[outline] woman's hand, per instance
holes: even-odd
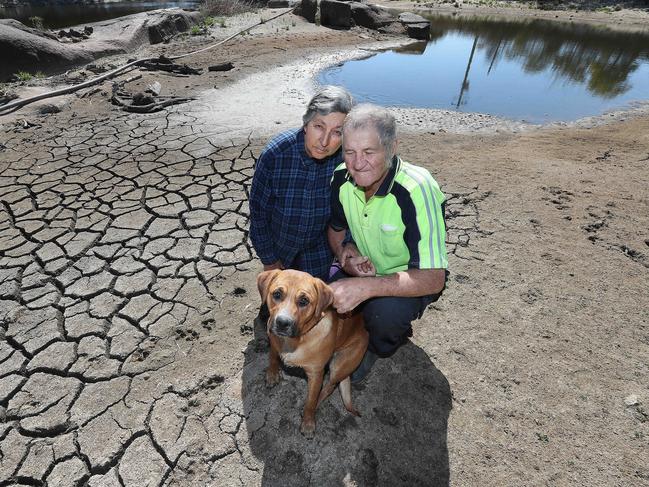
[[[264,264],[263,267],[264,271],[274,270],[277,269],[282,270],[285,268],[284,267],[280,260],[277,260],[277,261],[271,264]]]

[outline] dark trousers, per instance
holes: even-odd
[[[433,295],[428,295],[420,297],[378,297],[372,298],[363,303],[359,307],[362,311],[366,328],[369,333],[369,342],[368,349],[381,357],[390,357],[412,334],[411,322],[421,317],[427,306],[438,299],[441,293]],[[349,277],[346,273],[341,270],[332,276],[330,282]]]

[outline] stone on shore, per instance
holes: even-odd
[[[409,12],[405,12],[399,15],[399,20],[406,28],[408,36],[415,39],[426,40],[430,37],[430,21],[419,15]]]
[[[0,81],[6,80],[19,71],[51,73],[63,71],[77,65],[85,64],[107,55],[130,52],[145,44],[153,44],[166,41],[176,34],[187,30],[199,21],[200,13],[174,8],[145,12],[95,23],[78,29],[93,32],[92,37],[82,40],[73,44],[62,42],[53,34],[28,27],[13,19],[0,19],[0,51],[4,60],[0,65]]]

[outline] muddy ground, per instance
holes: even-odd
[[[247,195],[255,160],[270,134],[297,124],[312,89],[313,69],[401,39],[357,29],[347,32],[312,26],[291,15],[216,50],[187,59],[195,67],[233,61],[234,71],[181,78],[149,73],[127,87],[134,90],[158,79],[167,93],[195,95],[197,100],[151,116],[120,113],[102,93],[59,100],[61,112],[42,116],[27,108],[0,120],[0,455],[0,485],[67,485],[360,486],[649,485],[649,298],[646,291],[649,272],[649,117],[641,110],[565,127],[534,128],[473,116],[426,112],[423,124],[402,112],[401,156],[430,169],[449,198],[448,242],[451,274],[447,291],[415,325],[413,339],[392,358],[380,361],[366,383],[352,391],[361,419],[349,416],[336,393],[319,409],[316,439],[307,441],[297,432],[306,382],[290,375],[272,391],[264,388],[265,342],[254,329],[258,300],[254,279],[261,266],[247,240]],[[166,46],[149,48],[144,54],[188,50],[214,41],[191,37]],[[213,30],[216,40],[260,17],[256,12]],[[120,57],[100,61],[119,64]]]

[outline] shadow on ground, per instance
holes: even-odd
[[[344,409],[338,390],[318,409],[316,437],[312,440],[305,439],[298,431],[306,392],[306,380],[286,375],[279,385],[269,390],[265,385],[264,374],[267,363],[267,353],[261,349],[259,340],[252,340],[248,348],[241,386],[245,420],[250,450],[263,474],[261,485],[266,487],[285,486],[449,486],[449,469],[447,443],[447,426],[451,403],[451,391],[447,380],[422,349],[409,342],[392,357],[378,362],[362,386],[355,386],[352,392],[354,404],[362,415],[361,419],[351,415]]]

